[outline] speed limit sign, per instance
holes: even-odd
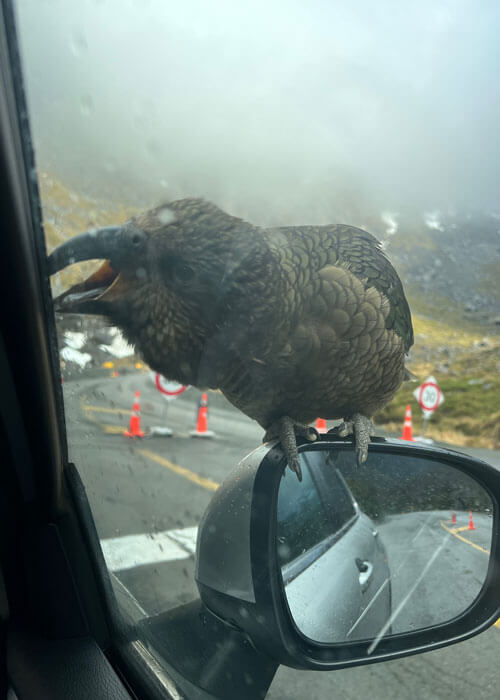
[[[433,376],[429,376],[413,393],[425,415],[429,416],[444,402],[444,396],[436,380]]]

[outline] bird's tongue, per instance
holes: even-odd
[[[96,300],[108,291],[114,284],[117,280],[119,275],[111,266],[109,261],[105,261],[103,265],[94,273],[83,282],[73,286],[54,300],[55,308],[60,311],[67,310],[71,307],[86,301]]]

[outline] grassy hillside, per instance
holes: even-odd
[[[500,340],[498,336],[484,337],[484,328],[460,327],[452,323],[414,315],[415,344],[408,365],[420,381],[416,383],[407,382],[403,385],[391,403],[375,417],[376,424],[395,432],[402,430],[405,409],[408,404],[412,407],[414,435],[422,431],[422,413],[413,395],[415,388],[431,374],[435,376],[445,396],[445,400],[428,423],[426,435],[435,439],[460,445],[481,446],[500,449]]]

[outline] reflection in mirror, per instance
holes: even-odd
[[[438,459],[372,452],[366,465],[357,467],[353,450],[312,450],[301,453],[302,483],[288,468],[281,479],[277,510],[277,548],[286,598],[295,626],[305,637],[320,643],[340,643],[359,640],[373,640],[371,651],[383,636],[416,630],[447,622],[464,612],[477,597],[486,579],[493,526],[493,504],[487,492],[470,476]]]

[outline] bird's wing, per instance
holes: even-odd
[[[279,249],[284,269],[291,268],[298,284],[303,284],[305,279],[309,285],[311,294],[317,294],[317,286],[313,280],[320,271],[332,266],[347,270],[360,280],[365,289],[374,288],[388,301],[388,312],[385,317],[385,327],[389,330],[394,330],[402,339],[405,352],[413,345],[413,331],[410,310],[398,274],[381,248],[379,241],[369,233],[361,229],[345,225],[282,227],[270,230],[269,235]],[[330,305],[335,295],[328,300]],[[321,304],[322,300],[318,298],[317,303]]]
[[[354,227],[342,226],[338,237],[337,260],[336,264],[340,265],[351,272],[362,281],[365,287],[373,287],[381,293],[389,301],[389,307],[385,322],[386,328],[394,330],[403,340],[405,352],[413,345],[413,331],[410,311],[399,276],[382,249],[378,240],[366,231]]]

